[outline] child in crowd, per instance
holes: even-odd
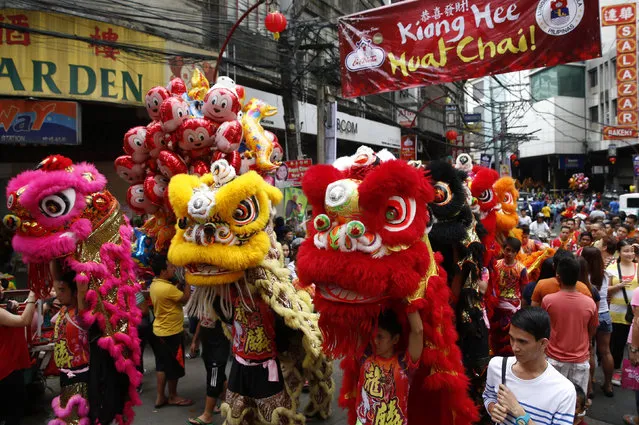
[[[509,340],[510,319],[521,307],[522,293],[528,281],[527,271],[524,265],[516,259],[521,247],[521,242],[513,237],[508,237],[502,247],[504,258],[497,261],[494,268],[495,276],[487,297],[488,308],[492,313],[490,325],[490,346],[494,355],[513,355]]]
[[[584,391],[580,385],[574,384],[576,393],[576,406],[573,425],[587,425],[584,419],[586,414],[586,395]]]
[[[410,330],[406,352],[401,352],[396,349],[402,332],[402,327],[395,312],[391,310],[386,310],[380,314],[378,321],[378,331],[374,338],[373,345],[361,360],[360,375],[358,385],[359,390],[357,404],[357,420],[356,425],[365,425],[381,423],[391,423],[401,425],[406,425],[408,420],[407,406],[409,390],[412,377],[417,368],[423,349],[423,326],[419,312],[408,313],[408,321]]]

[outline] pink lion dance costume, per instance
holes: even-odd
[[[12,241],[13,247],[29,265],[30,288],[42,298],[49,295],[52,282],[48,272],[50,261],[58,260],[76,273],[77,286],[88,285],[86,300],[88,308],[82,315],[83,322],[90,326],[90,368],[75,373],[87,373],[88,377],[81,383],[74,383],[74,374],[61,378],[61,394],[53,400],[52,406],[57,417],[49,425],[80,424],[109,424],[114,420],[121,425],[131,424],[134,417],[133,406],[140,404],[136,389],[141,381],[141,374],[135,369],[140,360],[139,340],[136,327],[140,320],[140,312],[135,303],[135,266],[131,257],[131,243],[132,229],[121,212],[117,201],[106,189],[106,180],[93,165],[85,163],[74,164],[67,158],[55,154],[44,159],[35,170],[23,172],[12,179],[7,186],[7,206],[11,213],[3,219],[6,225],[16,231]]]

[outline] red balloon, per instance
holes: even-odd
[[[174,77],[176,78],[171,79],[167,87],[167,88],[171,95],[176,96],[180,96],[187,91],[186,85],[182,79],[178,77]]]
[[[130,155],[124,155],[117,158],[114,163],[116,171],[119,176],[130,184],[140,183],[144,180],[145,170],[143,164],[136,164],[133,160]]]
[[[210,172],[210,166],[205,162],[201,160],[195,160],[190,164],[189,169],[189,174],[194,174],[200,176],[201,176]]]
[[[182,158],[174,152],[170,151],[161,151],[157,159],[158,171],[164,176],[169,179],[173,177],[174,175],[187,173],[188,170],[186,164]]]
[[[130,129],[125,133],[123,143],[123,148],[126,154],[130,155],[133,161],[140,164],[147,160],[149,156],[149,151],[145,145],[145,143],[147,132],[147,128],[143,126],[137,126]]]
[[[165,198],[168,187],[169,180],[164,175],[159,174],[147,176],[143,184],[144,193],[145,197],[153,204],[158,206],[162,206]]]
[[[238,149],[241,142],[242,141],[243,131],[241,123],[237,120],[223,122],[218,129],[215,137],[217,149],[222,152],[229,153]]]
[[[453,130],[448,130],[446,133],[446,139],[450,141],[454,141],[457,140],[458,135],[457,131]]]
[[[150,201],[146,196],[143,184],[136,184],[129,187],[127,191],[127,202],[133,211],[137,214],[152,214],[158,210],[158,207],[152,203]]]
[[[174,132],[189,116],[189,104],[181,98],[175,97],[171,97],[163,101],[160,107],[160,120],[162,124],[162,128],[165,133]]]

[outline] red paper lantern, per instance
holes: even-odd
[[[458,135],[457,131],[453,130],[448,130],[450,131],[447,131],[445,136],[448,141],[456,141],[458,136]]]
[[[286,18],[283,14],[279,12],[271,12],[266,16],[265,21],[265,26],[267,30],[273,33],[275,40],[279,40],[279,33],[285,30],[287,26],[287,22]]]
[[[616,159],[618,158],[615,157],[609,157],[609,161],[613,166],[616,162]]]

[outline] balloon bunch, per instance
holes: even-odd
[[[127,194],[127,201],[132,210],[139,215],[153,215],[142,227],[148,236],[155,239],[155,251],[165,252],[174,233],[175,217],[170,207],[166,194],[169,181],[174,175],[186,173],[200,176],[210,172],[210,164],[222,158],[236,169],[237,174],[253,169],[267,178],[280,165],[276,161],[282,158],[283,151],[275,135],[263,129],[260,123],[261,118],[274,115],[278,109],[253,98],[246,105],[242,114],[245,93],[243,88],[227,77],[219,77],[212,88],[204,75],[197,68],[192,76],[190,90],[180,78],[173,78],[166,87],[159,86],[151,88],[146,94],[145,105],[151,121],[148,125],[131,128],[124,136],[123,147],[125,154],[114,161],[117,174],[130,184]]]
[[[572,175],[572,176],[569,180],[569,185],[570,189],[577,191],[583,191],[588,189],[589,185],[589,178],[582,173],[577,173]]]

